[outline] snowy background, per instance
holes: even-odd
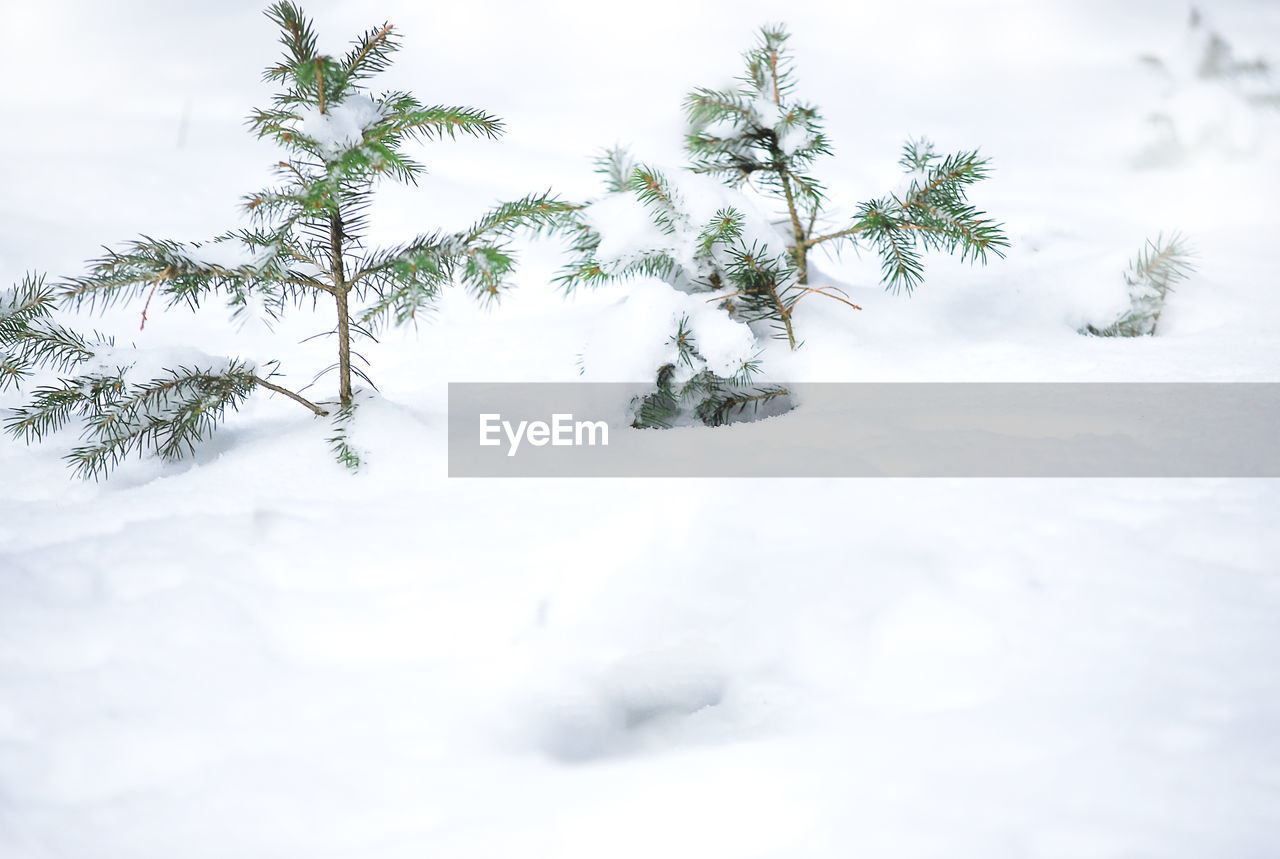
[[[8,859],[374,857],[1222,857],[1262,859],[1280,854],[1280,487],[1263,480],[451,481],[445,477],[445,381],[572,380],[590,334],[615,317],[626,287],[563,299],[547,282],[563,257],[554,242],[527,246],[518,289],[490,313],[453,294],[436,319],[368,350],[383,397],[362,410],[354,433],[371,464],[354,478],[331,461],[324,426],[281,398],[255,397],[193,462],[130,461],[109,484],[73,483],[59,459],[74,434],[33,449],[0,440],[0,855]],[[338,51],[361,29],[393,20],[407,45],[379,86],[411,89],[426,101],[478,105],[507,120],[505,140],[431,146],[422,187],[382,191],[372,227],[382,242],[466,223],[493,202],[548,187],[579,200],[599,192],[589,157],[619,141],[656,163],[680,163],[681,99],[690,86],[726,84],[759,24],[784,20],[792,31],[802,92],[823,109],[837,154],[816,171],[849,206],[894,186],[902,140],[927,134],[945,150],[981,146],[997,171],[975,196],[1007,226],[1014,250],[985,270],[931,258],[926,283],[911,299],[881,291],[874,257],[816,260],[865,310],[813,300],[796,313],[807,346],[766,356],[776,377],[800,380],[1280,381],[1280,292],[1277,275],[1280,122],[1225,87],[1190,80],[1185,5],[1165,2],[656,2],[618,7],[572,3],[309,3],[325,48]],[[73,276],[100,247],[142,234],[200,240],[237,225],[239,196],[266,183],[276,152],[244,133],[242,119],[270,96],[260,71],[277,57],[276,34],[257,4],[7,2],[0,12],[0,284],[34,269]],[[140,333],[136,306],[99,320],[119,341],[280,360],[296,388],[331,361],[325,341],[298,342],[330,322],[297,313],[274,334],[232,328],[223,309],[155,314]],[[1199,250],[1198,271],[1172,298],[1158,338],[1104,341],[1074,332],[1123,308],[1125,261],[1158,231],[1183,230]],[[1240,0],[1202,7],[1240,56],[1280,58],[1280,5]],[[1165,57],[1171,77],[1139,62],[1143,54]]]

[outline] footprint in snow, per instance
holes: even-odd
[[[701,650],[691,647],[634,653],[616,661],[580,685],[556,695],[541,717],[539,744],[550,757],[563,762],[578,763],[621,756],[645,747],[677,744],[694,732],[689,725],[723,702],[728,679],[715,660]]]

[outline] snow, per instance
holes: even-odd
[[[198,265],[231,270],[245,268],[260,270],[274,259],[278,251],[274,246],[254,247],[237,239],[229,239],[189,246],[184,251],[184,255]]]
[[[549,281],[564,259],[553,243],[523,245],[518,287],[490,312],[455,290],[431,322],[361,345],[381,392],[360,407],[351,431],[369,466],[353,477],[334,464],[324,442],[333,428],[282,397],[256,394],[193,461],[130,461],[106,484],[72,482],[61,460],[74,429],[35,449],[0,439],[0,855],[8,859],[299,857],[911,857],[1046,859],[1272,857],[1280,828],[1280,487],[1268,480],[451,480],[446,477],[446,381],[565,381],[596,373],[623,379],[662,356],[671,317],[701,301],[641,280],[564,299]],[[996,169],[972,199],[1006,222],[1014,248],[986,269],[929,257],[926,283],[909,298],[882,291],[874,254],[815,255],[815,282],[843,283],[862,312],[810,295],[795,310],[802,350],[772,342],[761,361],[778,380],[1278,381],[1280,298],[1274,287],[1280,127],[1274,114],[1256,113],[1257,151],[1196,148],[1136,169],[1164,84],[1137,60],[1182,38],[1185,9],[1158,2],[832,5],[801,0],[786,7],[802,97],[821,107],[836,154],[814,165],[836,201],[860,201],[894,187],[902,141],[926,135],[943,151],[980,146]],[[239,196],[268,183],[276,151],[243,133],[244,113],[270,98],[259,72],[280,49],[255,2],[198,7],[137,1],[110,6],[58,0],[0,10],[1,113],[24,132],[1,140],[0,285],[32,268],[76,275],[101,246],[141,234],[195,240],[237,227]],[[641,160],[679,164],[681,96],[734,75],[754,25],[778,18],[770,4],[656,0],[640,15],[574,3],[356,8],[330,1],[309,4],[326,50],[388,17],[407,40],[386,83],[438,102],[480,105],[507,120],[507,139],[428,146],[421,188],[378,192],[369,246],[466,225],[493,203],[548,186],[578,200],[600,193],[589,157],[621,139]],[[236,331],[221,308],[152,310],[138,332],[139,305],[114,308],[91,325],[161,357],[178,348],[281,363],[281,384],[303,389],[333,354],[330,301],[286,316],[273,331]],[[1159,231],[1183,230],[1198,248],[1198,271],[1174,293],[1156,338],[1084,338],[1074,332],[1126,306],[1126,261]],[[1213,22],[1232,44],[1280,45],[1280,8],[1223,0]],[[694,190],[687,199],[696,222],[717,199]],[[486,61],[454,33],[485,33]],[[902,66],[900,33],[912,34],[912,63]],[[332,397],[332,373],[304,395]]]
[[[718,375],[731,377],[758,351],[753,334],[747,324],[732,319],[704,295],[682,293],[655,279],[638,277],[631,282],[627,297],[599,315],[584,345],[582,355],[582,375],[585,380],[600,382],[651,382],[659,366],[676,364],[678,381],[684,381],[696,371],[680,363],[676,346],[672,339],[681,320],[686,320],[697,351],[706,361],[696,369],[710,369]]]
[[[750,109],[757,124],[763,127],[773,129],[782,123],[783,115],[780,107],[769,94],[760,94],[753,99],[750,105]]]
[[[790,155],[813,144],[815,137],[803,124],[792,124],[785,126],[778,138],[779,149],[784,153]]]
[[[710,177],[692,173],[678,163],[657,165],[657,169],[669,182],[676,211],[671,234],[655,223],[651,209],[645,206],[634,191],[600,194],[590,200],[583,213],[584,221],[602,237],[594,257],[604,264],[606,271],[616,271],[655,252],[668,253],[689,282],[705,282],[708,272],[702,270],[697,246],[699,233],[725,209],[731,209],[743,217],[743,243],[758,245],[774,257],[787,252],[787,239],[776,229],[773,219],[759,199],[729,187]]]
[[[237,238],[225,238],[185,247],[182,254],[197,266],[234,270],[251,274],[260,273],[276,259],[279,251],[276,246],[255,247]],[[254,329],[265,332],[270,331],[279,312],[280,299],[275,290],[266,285],[251,284],[250,289],[232,290],[228,297],[229,317],[239,332]],[[307,262],[294,267],[294,270],[313,276],[321,272],[317,267]]]
[[[377,100],[365,94],[355,94],[338,103],[327,105],[325,111],[321,112],[318,107],[303,107],[298,110],[301,131],[316,143],[322,156],[329,161],[337,160],[343,153],[363,143],[365,131],[377,123],[383,117],[383,107]]]
[[[637,201],[632,193],[607,194],[601,199],[592,202],[583,213],[584,221],[601,236],[601,243],[596,253],[600,259],[622,263],[635,259],[647,250],[676,250],[671,238],[653,221],[645,207]]]
[[[198,349],[177,346],[144,348],[111,346],[95,349],[94,356],[76,368],[77,374],[86,375],[98,373],[113,374],[124,369],[127,383],[141,383],[160,378],[182,368],[203,370],[221,373],[232,363],[227,358],[211,356]]]

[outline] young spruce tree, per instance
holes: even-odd
[[[0,390],[20,383],[40,365],[60,372],[60,382],[39,388],[5,423],[9,433],[32,442],[78,418],[83,423],[82,442],[66,457],[79,476],[100,477],[130,453],[152,452],[174,458],[190,452],[214,430],[223,417],[259,388],[278,393],[335,422],[331,445],[340,462],[355,468],[361,463],[346,434],[357,401],[356,379],[372,384],[355,348],[359,338],[371,338],[381,325],[410,323],[431,306],[445,286],[457,280],[482,300],[496,299],[504,289],[515,262],[507,240],[517,227],[546,227],[570,208],[544,193],[497,206],[461,233],[431,232],[396,247],[370,248],[363,240],[374,187],[383,178],[415,184],[424,168],[404,151],[407,143],[465,136],[497,138],[503,123],[480,109],[424,104],[407,92],[369,90],[366,82],[389,66],[400,40],[390,23],[366,31],[342,57],[319,53],[314,28],[298,6],[283,0],[265,13],[281,30],[284,58],[264,74],[280,88],[269,108],[256,110],[247,122],[255,134],[278,143],[287,152],[276,168],[280,183],[245,198],[251,225],[199,244],[143,237],[94,261],[88,274],[50,286],[34,275],[0,298]],[[332,311],[337,386],[335,399],[316,403],[269,380],[272,373],[242,360],[199,357],[180,365],[146,368],[145,361],[98,335],[87,337],[52,321],[55,307],[92,309],[131,299],[146,299],[142,319],[154,299],[195,308],[217,297],[239,312],[261,309],[274,318],[291,306],[328,304]]]
[[[733,189],[749,187],[775,204],[783,228],[755,229],[742,205],[724,205],[709,218],[695,218],[677,184],[656,168],[632,162],[624,149],[611,150],[598,160],[597,169],[606,179],[607,196],[630,195],[643,207],[664,238],[655,247],[609,259],[600,252],[606,227],[594,219],[591,206],[565,219],[577,258],[560,278],[567,289],[640,274],[659,277],[681,292],[712,293],[727,314],[786,341],[792,350],[801,344],[792,319],[796,305],[808,295],[822,295],[856,308],[844,292],[832,285],[812,284],[811,251],[863,244],[878,253],[886,288],[910,292],[924,280],[924,251],[941,251],[984,263],[1010,246],[1001,226],[969,202],[969,188],[989,174],[989,162],[975,150],[942,155],[927,141],[907,142],[900,162],[906,174],[901,190],[858,204],[844,220],[833,220],[827,190],[812,171],[818,160],[833,153],[818,108],[797,96],[793,59],[787,49],[788,32],[777,26],[762,29],[757,44],[744,55],[746,70],[736,87],[725,89],[696,88],[684,102],[690,128],[685,143],[691,173],[713,177]],[[712,370],[697,349],[698,333],[683,316],[671,337],[675,358],[657,370],[657,390],[634,405],[637,426],[667,426],[691,417],[715,425],[786,394],[780,387],[754,384],[761,365],[757,356],[746,356],[729,376]]]

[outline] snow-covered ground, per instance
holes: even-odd
[[[354,477],[331,461],[326,426],[282,398],[257,397],[191,462],[132,461],[105,484],[73,483],[59,458],[73,433],[36,448],[0,440],[0,855],[6,859],[374,857],[1113,857],[1265,859],[1280,854],[1280,490],[1268,480],[448,480],[445,473],[446,381],[572,380],[591,332],[616,316],[625,287],[562,299],[548,281],[563,258],[554,242],[527,245],[519,288],[491,312],[451,294],[435,319],[368,350],[382,395],[360,411],[353,433],[370,464]],[[849,204],[894,187],[901,140],[924,133],[945,149],[981,146],[997,170],[975,195],[1008,226],[1013,251],[984,270],[931,258],[927,283],[910,298],[881,291],[874,257],[817,260],[865,309],[812,300],[796,313],[806,346],[765,356],[776,378],[803,380],[1280,381],[1280,292],[1277,273],[1280,119],[1180,72],[1187,8],[1168,2],[829,3],[425,4],[309,3],[326,46],[390,18],[407,42],[386,82],[432,102],[476,104],[508,121],[505,141],[433,145],[420,189],[384,189],[373,220],[380,241],[466,223],[494,201],[549,187],[573,199],[599,193],[589,157],[617,141],[654,162],[680,163],[680,100],[690,86],[727,83],[758,24],[784,20],[793,31],[802,89],[823,109],[838,154],[817,170]],[[277,56],[276,35],[256,4],[123,3],[8,3],[0,12],[0,284],[33,269],[76,275],[101,244],[147,235],[201,240],[238,224],[238,197],[266,182],[277,153],[243,133],[242,117],[269,97],[259,71]],[[279,360],[297,387],[330,362],[321,319],[297,313],[275,331],[233,328],[224,311],[152,313],[143,332],[134,306],[96,322],[122,342]],[[1074,333],[1123,307],[1125,260],[1158,231],[1183,230],[1199,250],[1198,272],[1175,293],[1157,338],[1107,341]],[[1203,9],[1242,56],[1280,56],[1280,5],[1236,0]],[[1169,59],[1170,78],[1137,60],[1144,53]]]

